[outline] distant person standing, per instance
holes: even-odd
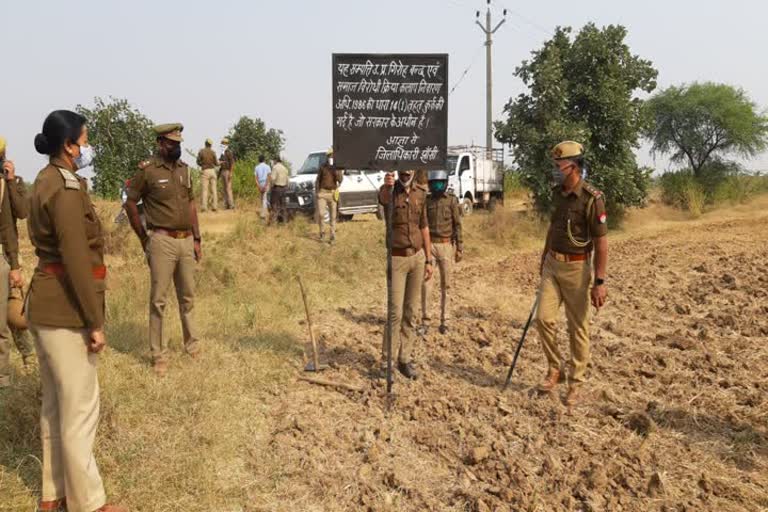
[[[285,222],[287,220],[285,202],[285,193],[290,177],[290,172],[278,156],[275,161],[272,168],[269,179],[270,195],[270,213],[269,224],[274,220]]]
[[[452,283],[453,263],[461,261],[463,252],[462,222],[458,198],[452,194],[447,194],[448,176],[447,171],[429,171],[429,186],[430,194],[427,199],[427,212],[430,234],[432,253],[440,273],[441,309],[439,332],[444,335],[448,329],[448,322],[451,316],[450,307],[450,291]],[[433,280],[424,281],[422,292],[422,317],[425,328],[429,326],[431,319],[430,303]]]
[[[258,158],[259,162],[254,169],[254,173],[256,185],[260,192],[262,200],[262,206],[260,214],[262,219],[267,220],[269,216],[269,207],[270,203],[269,199],[269,190],[271,169],[268,164],[265,163],[265,156],[261,154]]]
[[[201,239],[189,167],[180,160],[183,125],[177,123],[154,126],[159,151],[135,175],[130,182],[126,207],[131,225],[139,238],[149,262],[151,281],[149,319],[149,339],[154,371],[159,376],[165,375],[168,368],[168,355],[167,336],[163,329],[163,318],[170,285],[174,283],[181,320],[185,351],[195,360],[200,354],[199,342],[193,325],[192,316],[194,305],[194,279],[195,263],[202,259]],[[138,200],[143,200],[148,233],[142,225],[137,206]]]
[[[87,190],[86,180],[75,173],[91,164],[95,152],[89,144],[85,118],[74,112],[59,109],[48,116],[34,142],[37,152],[49,156],[49,163],[37,175],[30,199],[28,230],[38,261],[30,287],[26,312],[30,329],[35,339],[39,363],[42,394],[40,429],[42,452],[42,496],[37,511],[127,512],[125,508],[107,504],[105,491],[93,452],[99,417],[100,397],[97,369],[98,355],[106,345],[104,330],[105,316],[105,300],[104,231]]]
[[[213,212],[217,211],[218,205],[218,198],[217,175],[216,169],[217,163],[217,155],[212,149],[213,142],[210,138],[205,141],[205,147],[199,151],[197,158],[197,164],[201,169],[202,198],[201,211],[205,213],[208,209],[209,192],[213,200],[212,208]]]
[[[571,406],[579,402],[581,389],[590,357],[589,330],[590,304],[598,310],[604,306],[607,295],[605,282],[608,253],[606,208],[603,194],[582,178],[584,166],[584,150],[581,144],[566,140],[554,147],[552,153],[554,164],[552,176],[556,186],[552,189],[554,209],[540,264],[541,279],[537,317],[537,326],[549,367],[547,377],[539,386],[539,391],[549,393],[555,390],[563,370],[563,358],[556,342],[557,324],[559,308],[564,305],[570,342],[570,365],[569,386],[565,401],[566,405]],[[592,279],[591,262],[594,261],[594,283]]]
[[[6,141],[0,137],[0,161],[2,169],[3,177],[0,181],[0,243],[2,243],[3,254],[0,258],[0,329],[5,333],[0,339],[0,388],[10,386],[10,340],[11,334],[7,326],[7,303],[11,288],[19,288],[23,285],[18,254],[18,239],[13,211],[13,203],[11,195],[18,192],[16,188],[14,163],[5,160]]]
[[[343,173],[335,167],[332,149],[327,152],[327,161],[319,168],[315,184],[317,212],[316,212],[319,230],[319,235],[321,242],[325,241],[325,213],[329,212],[330,228],[330,243],[334,245],[336,238],[336,226],[339,192],[339,187],[343,179]]]
[[[221,142],[223,149],[220,161],[220,173],[223,184],[224,201],[225,209],[235,209],[235,206],[233,194],[232,181],[234,177],[235,165],[236,160],[234,154],[229,147],[230,141],[226,136]]]

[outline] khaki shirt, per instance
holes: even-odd
[[[11,269],[19,269],[20,267],[18,254],[19,250],[17,233],[15,219],[13,215],[13,203],[12,196],[15,192],[16,184],[8,181],[3,178],[2,190],[2,202],[0,202],[0,243],[2,243],[3,251]]]
[[[438,238],[445,239],[450,239],[456,246],[461,251],[463,244],[461,213],[457,197],[451,194],[444,194],[440,196],[429,195],[427,201],[427,213],[430,231],[430,236],[434,239]]]
[[[86,180],[74,174],[64,161],[57,158],[51,158],[50,163],[38,174],[31,194],[28,221],[29,235],[39,261],[31,282],[26,313],[32,323],[45,326],[71,328],[98,328],[104,325],[105,282],[94,278],[93,267],[104,265],[104,240],[102,226],[88,194]],[[62,264],[66,270],[64,277],[42,271],[43,267],[52,263]]]
[[[319,169],[316,184],[318,190],[327,190],[332,191],[337,189],[343,178],[342,172],[334,169],[328,165],[324,165]]]
[[[234,166],[235,160],[233,152],[228,148],[222,153],[220,160],[221,170],[231,170]]]
[[[208,148],[204,148],[199,151],[197,158],[197,165],[202,169],[209,169],[217,167],[217,157],[215,153],[212,149]]]
[[[139,170],[131,180],[127,193],[129,199],[136,201],[143,200],[146,219],[149,228],[162,228],[168,230],[191,230],[193,226],[190,211],[190,203],[194,198],[190,171],[186,164],[181,161],[169,163],[158,157],[152,157],[144,168]]]
[[[398,179],[393,190],[394,204],[394,210],[392,214],[392,249],[412,249],[419,252],[424,246],[421,229],[428,227],[427,211],[426,207],[427,187],[413,182],[410,187],[410,192],[407,191]],[[385,186],[382,186],[379,193],[379,201],[382,205],[387,206],[382,197],[382,193]]]
[[[275,186],[284,187],[288,185],[290,177],[290,171],[281,163],[279,162],[273,165],[270,176],[271,183]]]
[[[605,203],[602,193],[584,180],[580,180],[574,190],[565,195],[559,187],[553,189],[554,211],[551,220],[549,248],[557,252],[568,254],[583,254],[593,251],[593,238],[601,237],[607,234]],[[571,237],[580,244],[575,245]]]

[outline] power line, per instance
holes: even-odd
[[[474,54],[470,63],[465,69],[449,91],[449,95],[453,93],[454,91],[466,77],[468,73],[473,66],[477,61],[478,57],[479,57],[482,50],[485,46],[484,42],[482,45],[480,45]]]

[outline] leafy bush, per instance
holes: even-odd
[[[250,158],[237,160],[235,164],[233,178],[233,194],[236,200],[255,200],[260,197],[260,193],[255,183],[254,176],[254,169],[258,162],[257,158],[251,157]]]

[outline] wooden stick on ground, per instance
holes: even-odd
[[[309,309],[307,295],[300,276],[297,275],[297,279],[300,287],[306,315],[310,339],[312,347],[314,370],[316,372],[320,372],[318,349],[313,330],[313,326]]]
[[[360,387],[345,383],[335,382],[323,379],[313,378],[314,377],[299,376],[298,378],[299,380],[314,384],[328,387],[332,387],[344,389],[350,391],[359,392],[363,392],[363,389]]]

